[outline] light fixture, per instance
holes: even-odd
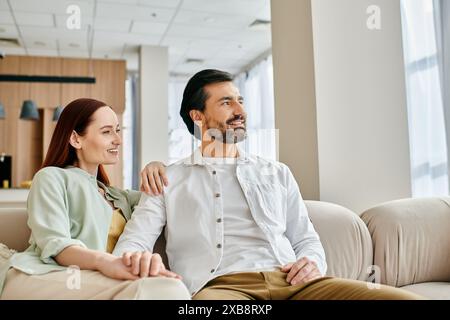
[[[5,113],[5,109],[4,105],[0,102],[0,119],[5,119],[6,117]]]
[[[53,121],[58,121],[61,114],[63,110],[63,108],[60,104],[59,107],[58,105],[54,111],[53,116]]]
[[[27,120],[39,120],[39,114],[37,106],[34,101],[30,100],[25,100],[22,105],[20,117],[20,119]]]

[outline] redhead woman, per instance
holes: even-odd
[[[140,191],[125,191],[111,186],[103,166],[117,163],[119,156],[119,147],[121,143],[119,122],[115,112],[105,103],[91,99],[78,99],[67,105],[62,113],[54,131],[44,163],[34,177],[27,203],[28,223],[31,230],[30,247],[24,252],[15,254],[0,267],[0,299],[190,299],[190,295],[179,276],[166,269],[159,255],[148,252],[129,252],[118,258],[111,254],[115,244],[140,197]],[[148,166],[147,171],[157,174],[159,168],[157,164]],[[151,183],[157,193],[156,180],[152,176]]]

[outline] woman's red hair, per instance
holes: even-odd
[[[88,126],[92,120],[92,115],[100,108],[108,105],[105,103],[94,99],[82,98],[71,102],[66,106],[61,114],[54,130],[46,156],[41,168],[52,166],[63,168],[70,165],[74,165],[77,160],[76,152],[72,145],[69,143],[72,132],[75,131],[80,135],[84,135]],[[110,185],[109,179],[102,165],[99,165],[97,175],[97,180],[108,186]]]

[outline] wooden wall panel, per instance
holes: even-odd
[[[13,159],[13,187],[18,187],[22,181],[31,179],[34,173],[40,166],[49,144],[56,123],[52,121],[53,112],[57,105],[65,105],[77,98],[88,97],[104,101],[112,106],[121,121],[125,103],[125,90],[126,68],[125,62],[120,60],[107,60],[20,56],[8,56],[0,61],[0,74],[34,75],[73,76],[83,76],[96,77],[96,84],[23,83],[15,82],[0,82],[0,100],[5,107],[6,119],[0,121],[0,151],[12,155]],[[41,118],[39,122],[18,119],[23,101],[30,98],[35,101],[40,111]],[[121,187],[123,183],[122,165],[122,158],[118,165],[107,168],[112,184]]]

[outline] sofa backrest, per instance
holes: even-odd
[[[365,280],[367,276],[367,269],[372,263],[372,246],[369,233],[366,227],[360,218],[353,212],[341,206],[329,203],[316,201],[305,201],[310,217],[315,228],[319,235],[325,251],[328,267],[327,274],[344,278]],[[0,208],[0,243],[6,244],[9,248],[21,251],[27,248],[30,234],[30,231],[27,225],[27,214],[26,209],[19,209],[15,208],[7,209]],[[160,254],[168,267],[167,258],[165,252],[165,241],[163,236],[160,236],[155,246],[154,251]]]
[[[11,249],[19,251],[25,250],[28,246],[28,242],[30,235],[30,230],[27,225],[27,212],[25,208],[0,208],[0,243],[4,243],[6,245]]]
[[[450,197],[427,198],[405,199],[392,201],[378,205],[362,213],[361,217],[368,227],[374,247],[374,264],[380,268],[381,276],[381,283],[397,287],[412,284],[431,281],[450,281]]]
[[[342,206],[321,201],[305,201],[308,212],[315,229],[319,235],[320,239],[325,251],[328,266],[327,275],[351,279],[361,280],[366,281],[371,271],[371,267],[373,259],[373,251],[372,244],[369,232],[366,226],[357,214]]]

